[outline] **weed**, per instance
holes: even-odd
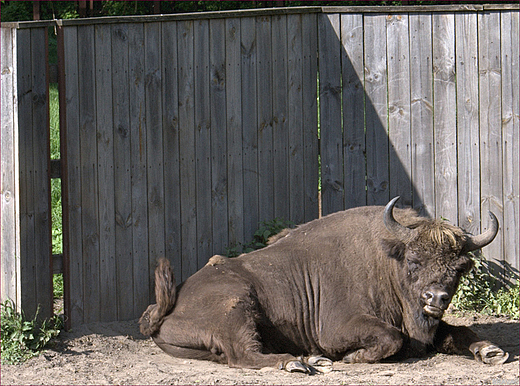
[[[497,290],[497,281],[490,269],[488,261],[481,255],[475,254],[470,254],[475,264],[473,269],[466,275],[461,280],[458,290],[453,299],[452,303],[455,309],[459,311],[469,311],[495,315],[504,315],[515,319],[519,319],[519,283],[517,277],[516,284],[505,286]]]
[[[26,320],[24,314],[17,312],[14,303],[7,299],[5,302],[0,304],[1,310],[1,360],[2,364],[13,364],[20,363],[36,355],[48,344],[51,339],[58,336],[62,327],[62,322],[60,318],[55,316],[39,324],[37,320],[39,308],[33,320]]]
[[[246,244],[239,244],[232,247],[226,248],[226,256],[231,257],[235,257],[243,253],[248,253],[254,250],[260,249],[266,246],[269,238],[279,233],[284,229],[294,227],[294,222],[289,221],[278,218],[273,219],[275,220],[261,222],[258,230],[254,233],[253,240]]]

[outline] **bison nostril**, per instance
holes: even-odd
[[[434,294],[432,292],[428,291],[426,291],[422,296],[425,301],[429,304],[431,304],[430,303],[434,297]]]
[[[444,291],[436,290],[432,290],[424,292],[422,296],[427,305],[429,305],[439,307],[444,307],[448,303],[449,297],[448,293]]]

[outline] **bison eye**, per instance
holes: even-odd
[[[406,259],[408,264],[409,271],[414,271],[421,267],[421,261],[415,256],[411,256],[413,257],[409,257]]]

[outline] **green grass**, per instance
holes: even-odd
[[[40,323],[37,321],[38,315],[38,311],[33,320],[27,320],[22,313],[17,312],[13,302],[8,300],[0,304],[1,310],[1,364],[14,364],[21,363],[30,358],[39,354],[44,347],[51,341],[51,339],[58,336],[62,327],[62,322],[59,317],[55,316]]]
[[[51,208],[52,230],[52,236],[53,254],[61,254],[63,250],[62,243],[62,214],[61,179],[51,179]],[[51,84],[49,92],[50,108],[49,106],[50,116],[50,149],[51,159],[60,159],[60,144],[59,121],[59,100],[57,84]]]

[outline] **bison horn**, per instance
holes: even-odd
[[[406,243],[412,238],[413,234],[413,230],[403,225],[396,221],[393,215],[393,210],[395,203],[399,200],[400,196],[397,196],[388,203],[385,208],[384,213],[384,223],[387,229],[393,234],[401,241]]]
[[[479,235],[473,236],[468,237],[463,249],[462,253],[465,253],[477,250],[491,243],[497,234],[498,233],[499,225],[498,221],[495,215],[491,212],[488,213],[491,219],[491,223],[489,229],[483,233]]]

